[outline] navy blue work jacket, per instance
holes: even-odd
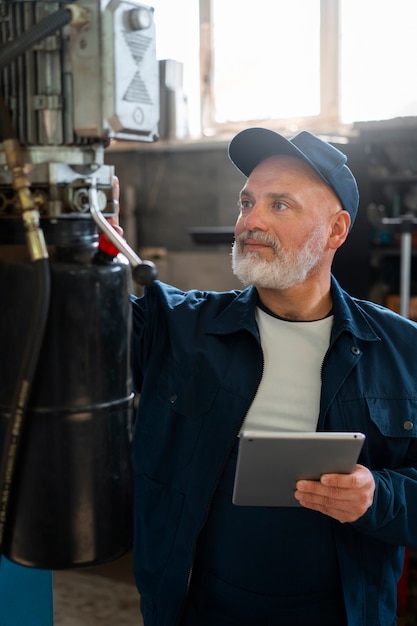
[[[257,296],[255,288],[224,293],[191,291],[185,292],[156,281],[141,298],[133,298],[132,370],[135,389],[140,395],[133,445],[135,516],[134,566],[145,626],[176,626],[186,595],[197,538],[206,518],[215,489],[262,376],[263,358],[255,315]],[[371,469],[377,484],[373,505],[356,523],[336,524],[336,542],[349,626],[394,626],[396,610],[396,586],[403,564],[403,546],[417,546],[417,325],[378,305],[350,297],[332,278],[332,289],[334,321],[329,348],[323,363],[321,401],[318,430],[362,431],[367,437],[359,462]]]

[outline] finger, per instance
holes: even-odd
[[[339,494],[337,498],[332,497],[331,490],[321,490],[319,485],[318,490],[323,493],[316,493],[295,491],[295,497],[302,506],[329,516],[341,522],[353,522],[363,515],[367,508],[366,504],[362,502],[362,498],[356,499],[352,491],[339,490]],[[346,499],[341,497],[342,493],[346,495]]]
[[[361,489],[349,489],[337,487],[330,487],[323,485],[317,481],[300,481],[296,484],[298,488],[295,493],[295,497],[302,506],[315,510],[331,516],[341,521],[354,521],[363,515],[372,504],[374,491],[374,486],[371,485]]]
[[[122,237],[123,235],[123,231],[119,224],[119,204],[120,190],[119,181],[118,177],[114,176],[113,179],[113,204],[115,215],[107,218],[107,220],[115,229]]]
[[[374,479],[369,469],[361,465],[356,465],[353,472],[350,474],[323,474],[320,479],[321,484],[328,486],[341,488],[342,489],[349,489],[358,490],[370,487],[374,484]]]
[[[303,496],[298,502],[305,508],[316,511],[333,518],[342,523],[355,521],[362,515],[358,510],[358,512],[352,508],[352,503],[347,503],[339,502],[336,507],[333,502],[329,501],[324,498],[318,499],[311,499],[306,496]]]
[[[110,223],[117,232],[122,235],[123,233],[123,231],[119,224],[118,219],[118,217],[114,216],[110,216],[112,217],[107,218],[108,223]]]
[[[350,503],[357,498],[357,491],[350,489],[342,488],[338,486],[327,486],[317,481],[299,481],[297,484],[297,489],[296,494],[298,493],[305,501],[323,503],[321,502],[327,503],[330,501],[337,501]]]
[[[114,200],[117,202],[119,202],[120,198],[120,185],[119,180],[117,176],[114,176],[113,178],[113,182]]]

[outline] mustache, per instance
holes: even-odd
[[[245,230],[237,237],[236,241],[241,248],[248,239],[255,240],[270,246],[276,252],[280,249],[280,245],[279,241],[267,233],[261,231],[255,230]]]

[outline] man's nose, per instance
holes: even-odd
[[[256,203],[246,215],[243,220],[244,226],[247,230],[262,230],[264,231],[268,229],[267,216],[267,212],[261,203]]]

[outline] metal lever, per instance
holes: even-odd
[[[94,221],[100,229],[116,247],[122,253],[126,256],[132,268],[132,278],[139,284],[145,286],[151,285],[157,276],[157,269],[154,263],[150,261],[142,261],[141,259],[127,243],[111,226],[101,212],[99,206],[97,191],[95,180],[92,180],[89,189],[89,197],[90,211]]]

